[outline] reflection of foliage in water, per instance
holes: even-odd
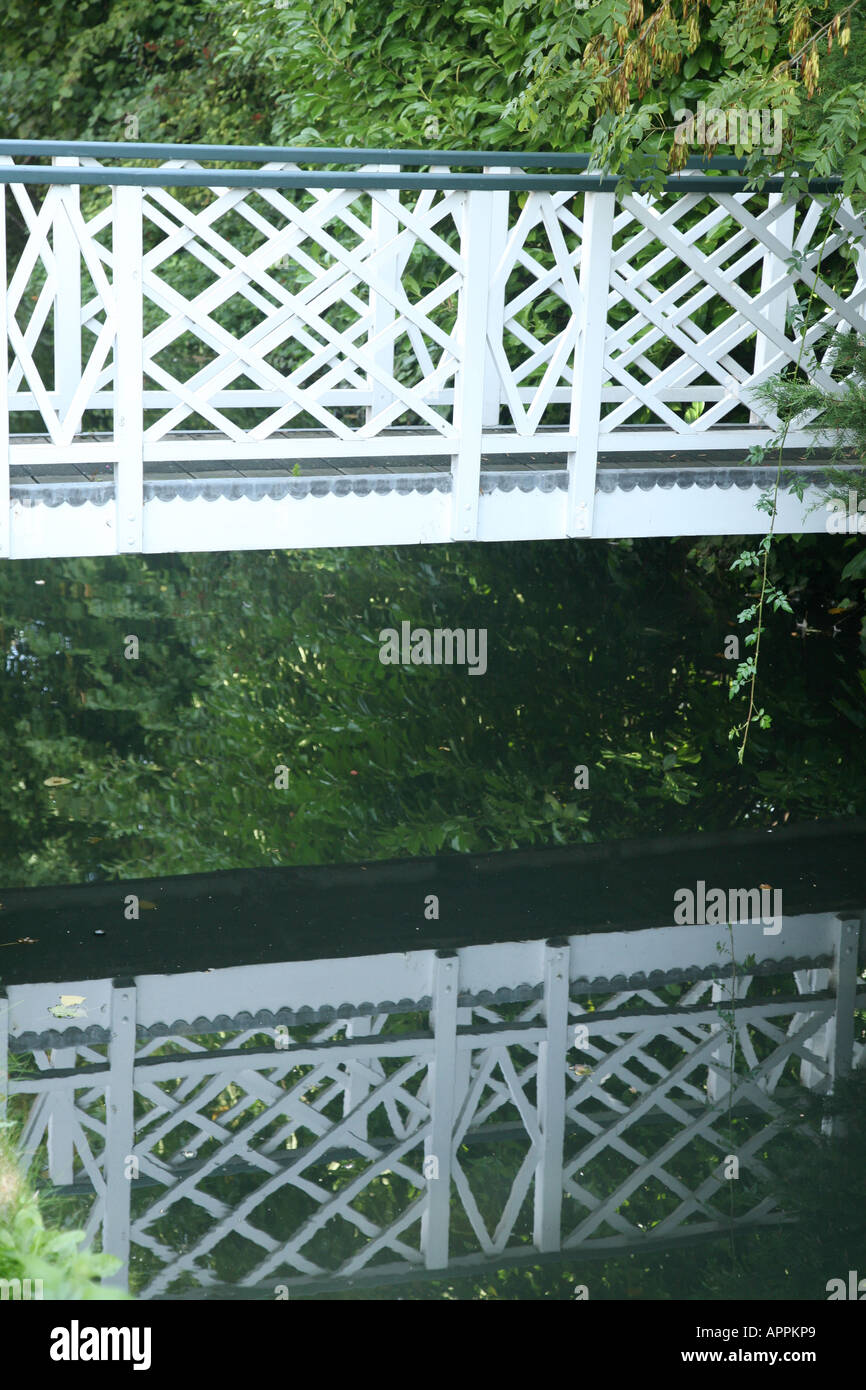
[[[780,705],[774,732],[756,739],[753,769],[733,768],[727,741],[725,634],[735,628],[736,581],[725,573],[734,541],[538,544],[487,546],[15,562],[0,573],[6,670],[0,689],[2,883],[22,885],[275,864],[347,861],[549,844],[849,814],[863,810],[862,741],[851,737],[866,721],[856,629],[861,586],[837,579],[837,537],[779,540],[773,558],[777,577],[816,631],[797,639],[785,614],[771,616],[765,655]],[[474,678],[464,668],[381,666],[378,633],[406,619],[417,625],[488,629],[488,673]],[[140,659],[124,659],[125,637],[139,636]],[[590,787],[574,790],[575,765],[589,767]],[[278,764],[289,767],[289,788],[273,785]],[[829,616],[849,598],[844,617]]]

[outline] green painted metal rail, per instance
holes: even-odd
[[[168,143],[0,140],[0,158],[64,157],[154,160],[201,160],[217,162],[331,165],[394,164],[402,168],[396,173],[328,169],[324,172],[228,168],[201,170],[131,167],[117,164],[99,167],[58,167],[51,164],[0,166],[0,183],[166,186],[384,188],[508,191],[616,191],[624,176],[588,171],[592,156],[586,153],[452,151],[254,146],[186,145]],[[743,192],[753,181],[742,176],[745,161],[732,156],[718,156],[708,162],[700,157],[689,157],[686,172],[667,176],[666,189],[709,187],[715,192]],[[826,178],[809,181],[811,192],[832,192],[839,188],[839,179]],[[777,192],[783,185],[782,174],[765,177],[761,187]],[[444,168],[445,172],[403,172],[404,165]],[[529,173],[530,169],[578,170],[573,173]],[[477,172],[453,173],[453,167],[477,166]],[[632,180],[635,189],[648,185],[650,177]],[[501,168],[520,172],[499,174],[488,171]]]

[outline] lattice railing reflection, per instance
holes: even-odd
[[[854,1018],[866,1001],[857,953],[859,918],[787,917],[780,936],[758,939],[747,922],[733,928],[734,971],[718,949],[719,928],[681,927],[346,960],[244,968],[117,982],[74,982],[84,1016],[47,1018],[57,986],[10,988],[7,1020],[11,1053],[10,1110],[24,1124],[21,1147],[59,1190],[76,1193],[89,1208],[88,1229],[127,1261],[134,1286],[147,1298],[213,1287],[306,1290],[436,1270],[470,1271],[549,1251],[629,1250],[728,1230],[733,1192],[724,1163],[737,1159],[732,1219],[743,1228],[780,1219],[771,1183],[774,1146],[792,1143],[784,1105],[807,1090],[823,1093],[866,1055]]]

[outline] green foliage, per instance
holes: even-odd
[[[815,415],[804,427],[814,434],[814,445],[830,445],[836,458],[866,465],[866,339],[852,333],[840,333],[835,336],[831,365],[835,385],[832,391],[793,368],[754,387],[753,396],[773,407],[783,423],[790,424],[800,415],[811,412]]]
[[[0,1278],[26,1280],[42,1282],[42,1298],[54,1300],[124,1299],[128,1296],[118,1288],[101,1284],[100,1280],[116,1271],[121,1263],[115,1257],[83,1248],[84,1231],[53,1229],[46,1224],[37,1193],[32,1190],[18,1166],[4,1135],[0,1131]]]
[[[722,111],[745,108],[777,112],[784,122],[784,149],[778,158],[748,144],[721,150],[745,154],[756,179],[780,162],[789,171],[813,163],[816,174],[840,173],[847,193],[857,198],[865,192],[866,32],[846,18],[834,26],[834,9],[758,0],[744,7],[735,0],[712,5],[603,0],[580,9],[568,0],[442,0],[433,5],[404,0],[130,0],[74,5],[68,0],[10,0],[4,15],[4,59],[0,83],[9,136],[124,139],[129,115],[137,117],[141,139],[404,147],[587,150],[627,181],[649,172],[658,182],[690,152],[676,137],[677,111],[696,111],[698,100]]]

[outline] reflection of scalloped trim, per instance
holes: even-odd
[[[385,1013],[401,1013],[430,1010],[432,1002],[430,995],[415,1000],[404,998],[397,1001],[387,1000],[376,1003],[365,1001],[358,1004],[324,1005],[316,1009],[306,1006],[297,1009],[261,1010],[254,1014],[247,1011],[231,1016],[222,1014],[211,1018],[199,1016],[189,1020],[179,1019],[172,1022],[161,1021],[147,1026],[137,1025],[136,1032],[138,1039],[151,1039],[176,1035],[230,1031],[242,1031],[252,1028],[270,1028],[278,1024],[301,1026],[359,1017],[369,1017]],[[110,1031],[96,1024],[86,1029],[72,1028],[65,1030],[48,1029],[41,1033],[29,1032],[9,1039],[10,1050],[17,1052],[43,1050],[47,1047],[65,1047],[107,1043],[110,1039]]]
[[[85,1029],[70,1029],[62,1031],[54,1029],[49,1029],[39,1033],[33,1032],[26,1032],[15,1037],[9,1036],[9,1049],[12,1053],[47,1049],[105,1044],[110,1043],[110,1030],[96,1025],[92,1025]]]
[[[426,995],[414,1000],[407,998],[355,1004],[324,1005],[316,1009],[306,1006],[299,1009],[260,1010],[254,1014],[246,1011],[233,1016],[219,1015],[213,1018],[198,1016],[190,1020],[161,1021],[135,1030],[140,1041],[163,1037],[272,1028],[279,1024],[302,1026],[381,1014],[425,1012],[433,1006],[431,997]],[[570,982],[569,995],[619,993],[628,990],[654,989],[673,984],[725,978],[729,968],[721,962],[707,967],[689,965],[670,970],[595,978],[582,977]],[[17,1053],[55,1048],[107,1044],[110,1040],[110,1030],[93,1024],[86,1029],[46,1030],[40,1033],[30,1032],[9,1039],[10,1050]],[[492,990],[460,991],[458,1007],[495,1007],[502,1004],[527,1002],[543,998],[544,984],[525,982],[519,985]],[[749,976],[777,976],[789,974],[796,970],[828,968],[833,964],[832,954],[764,961],[749,967]],[[699,1011],[706,1008],[705,1002],[690,1007]]]
[[[639,972],[630,976],[622,974],[611,977],[580,978],[570,981],[570,991],[571,995],[598,992],[616,993],[629,989],[650,989],[678,983],[687,983],[704,980],[725,978],[730,969],[722,957],[719,964],[703,967],[693,964],[665,971]],[[830,953],[822,956],[802,957],[798,958],[788,957],[778,960],[765,960],[750,966],[747,973],[740,965],[739,973],[755,976],[788,974],[796,970],[826,968],[832,966],[833,958]]]

